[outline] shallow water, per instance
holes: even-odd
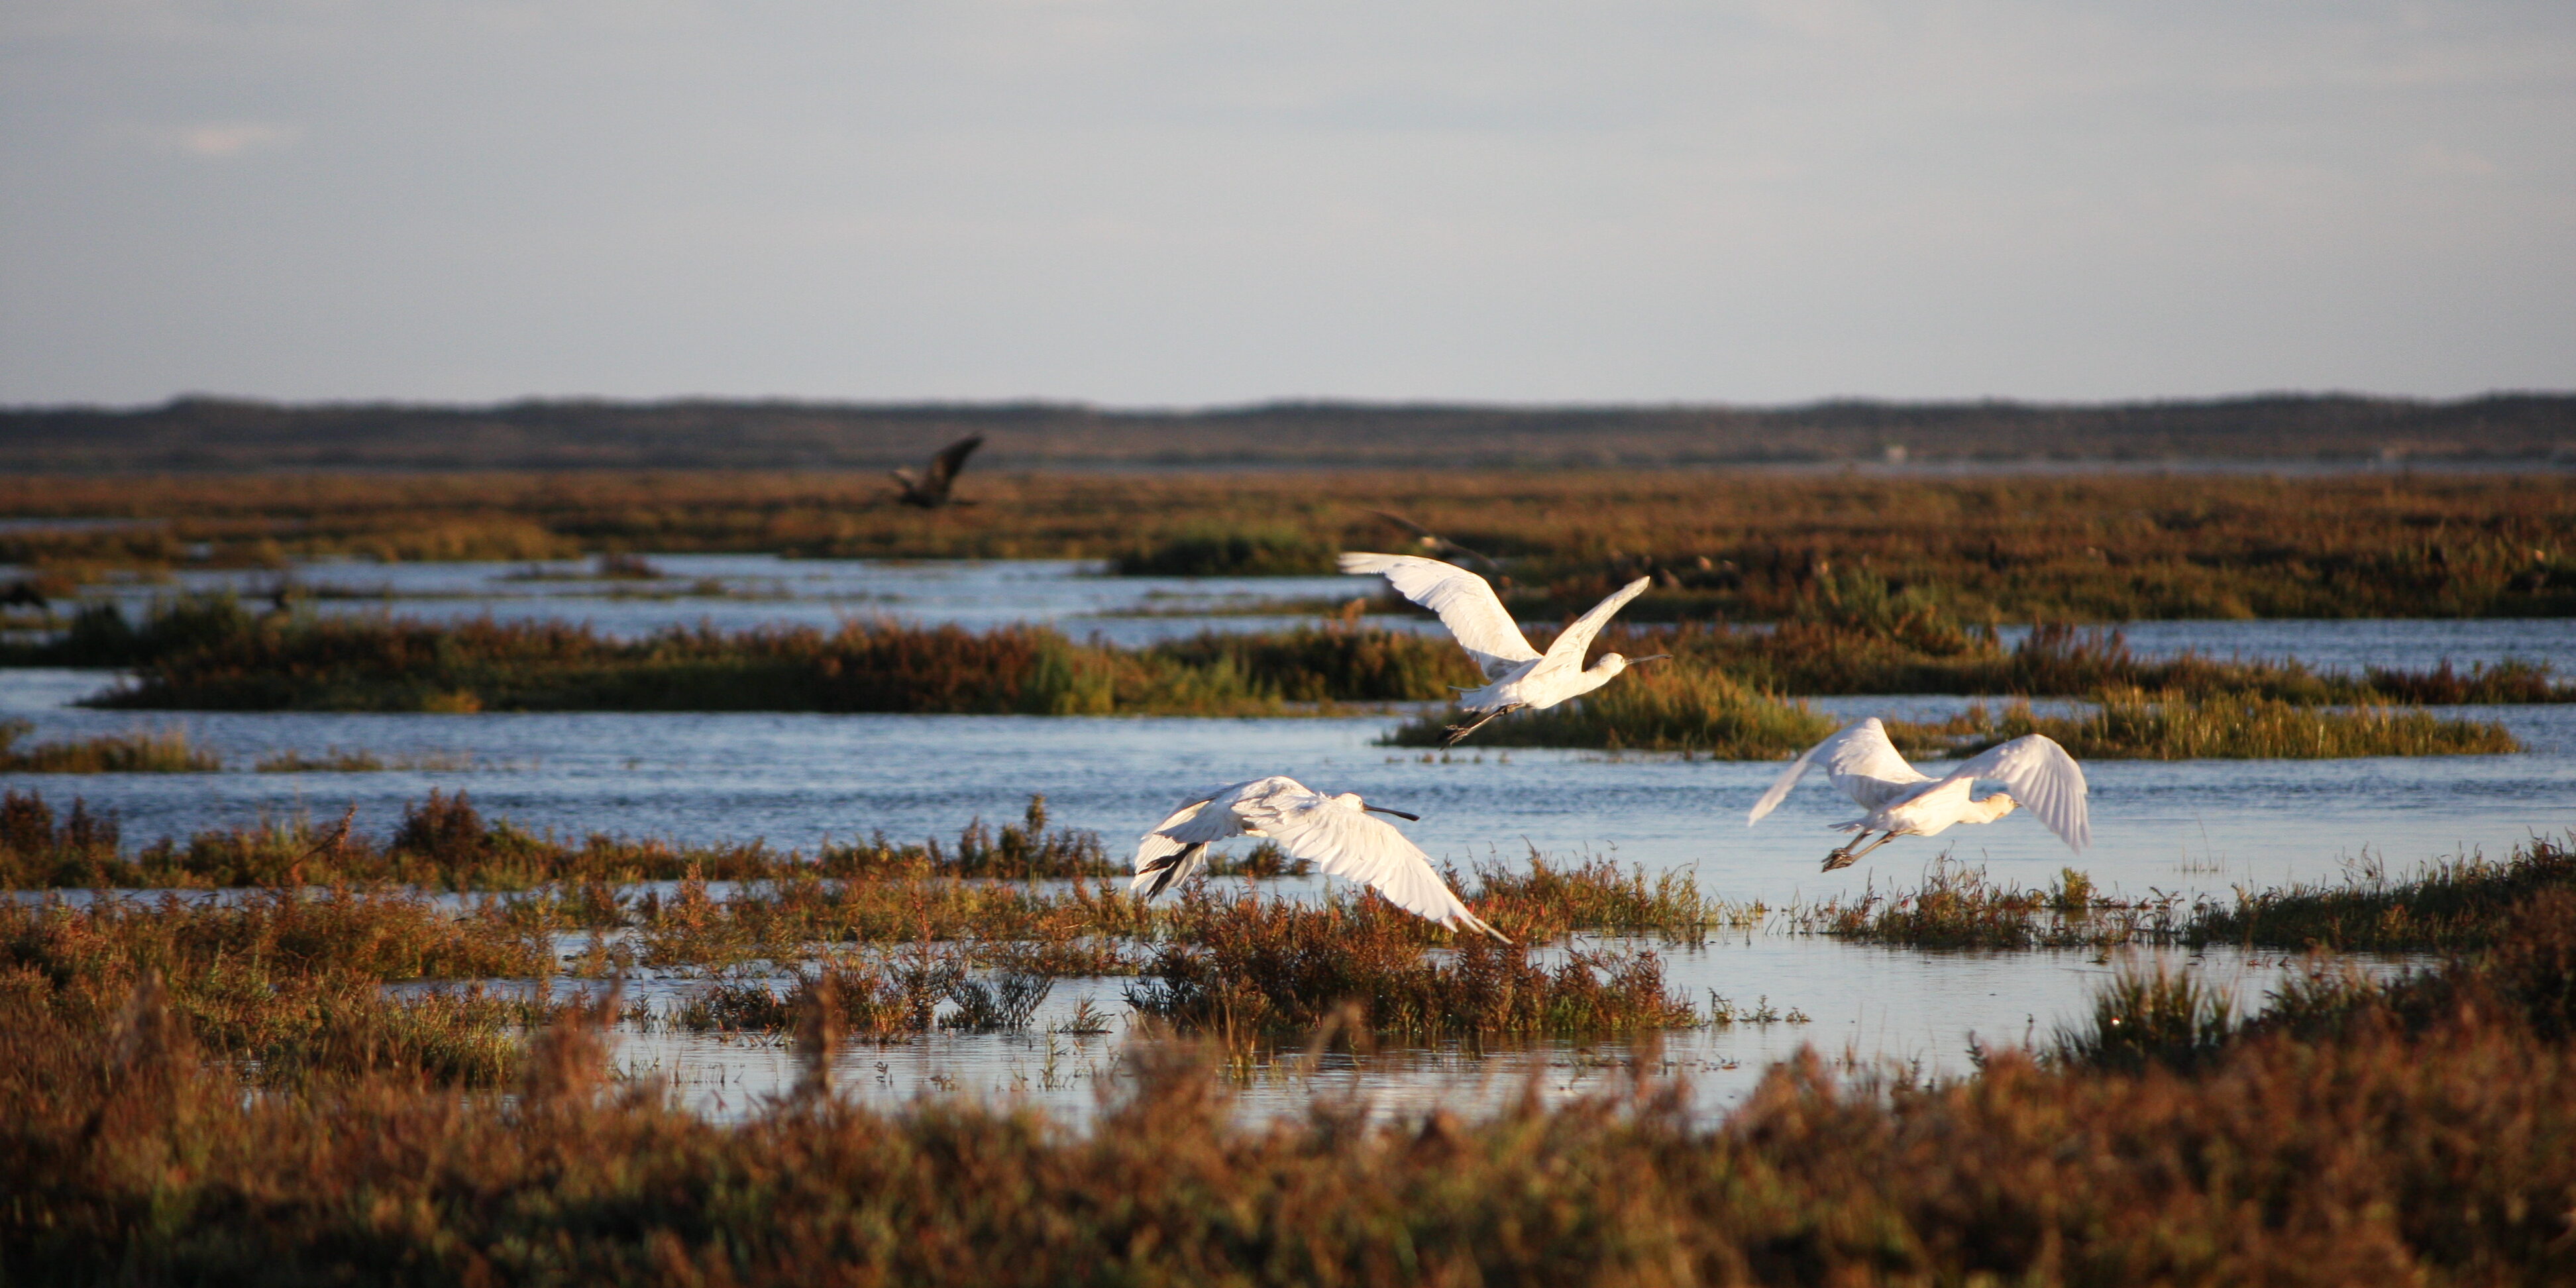
[[[1807,1046],[1836,1068],[1918,1079],[1962,1076],[1973,1068],[1972,1046],[2043,1048],[2086,1011],[2093,991],[2122,970],[2193,969],[2245,1007],[2256,1007],[2299,962],[2284,956],[2214,948],[2203,954],[2167,951],[1921,952],[1759,932],[1715,937],[1697,948],[1586,937],[1583,947],[1656,950],[1666,962],[1668,983],[1707,1013],[1712,990],[1737,1004],[1736,1022],[1602,1042],[1379,1044],[1317,1053],[1294,1041],[1254,1051],[1235,1079],[1236,1111],[1248,1117],[1298,1116],[1315,1095],[1359,1095],[1379,1114],[1419,1115],[1437,1107],[1467,1115],[1502,1107],[1528,1092],[1550,1101],[1611,1089],[1635,1061],[1685,1081],[1696,1113],[1714,1118],[1753,1090],[1768,1067]],[[835,1086],[847,1094],[891,1108],[918,1096],[956,1093],[1027,1100],[1068,1121],[1083,1121],[1125,1076],[1119,1059],[1130,1043],[1149,1041],[1115,1018],[1106,1034],[1061,1033],[1083,1000],[1114,1016],[1123,1012],[1124,979],[1065,979],[1058,982],[1025,1032],[930,1034],[894,1043],[852,1042],[835,1059]],[[712,1117],[741,1116],[796,1085],[802,1066],[785,1035],[706,1033],[620,1024],[617,1066],[626,1077],[662,1080],[676,1100]],[[682,978],[629,981],[625,995],[667,1009],[700,984]],[[2373,958],[2365,967],[2384,974],[2407,963]]]
[[[135,617],[155,599],[176,593],[225,590],[260,600],[290,586],[309,610],[330,615],[391,613],[416,620],[581,621],[612,637],[633,638],[675,627],[711,626],[725,631],[778,626],[835,627],[846,620],[881,616],[930,625],[954,624],[980,629],[1016,622],[1053,624],[1069,634],[1132,647],[1209,630],[1270,631],[1315,620],[1311,606],[1375,594],[1380,583],[1358,577],[1196,578],[1109,576],[1101,561],[1045,560],[942,561],[786,559],[771,555],[673,554],[648,557],[663,576],[651,579],[602,578],[588,561],[537,563],[473,562],[381,564],[350,560],[304,563],[287,570],[189,571],[157,583],[107,583],[84,592],[117,600]],[[1436,629],[1436,622],[1407,616],[1378,619],[1396,629]]]
[[[105,672],[0,670],[0,713],[31,720],[37,740],[180,726],[236,769],[211,775],[6,775],[6,786],[116,811],[130,843],[273,815],[332,817],[355,804],[360,827],[382,836],[429,789],[467,790],[485,813],[541,830],[801,847],[882,830],[897,839],[950,838],[969,818],[1010,821],[1040,792],[1057,824],[1102,831],[1115,851],[1195,788],[1279,771],[1425,815],[1405,829],[1438,860],[1520,866],[1530,851],[1692,871],[1714,897],[1774,906],[1917,883],[1932,857],[1947,852],[2015,885],[2041,885],[2072,865],[2114,894],[2227,897],[2232,888],[2331,878],[2365,860],[2399,871],[2447,854],[2507,854],[2519,841],[2576,827],[2576,707],[2464,707],[2455,714],[2504,721],[2532,750],[2515,756],[2321,761],[2091,763],[2095,848],[2078,858],[2026,816],[1887,846],[1842,873],[1816,870],[1852,807],[1814,779],[1758,828],[1742,814],[1780,767],[1642,755],[1490,749],[1445,757],[1373,745],[1400,716],[1244,720],[767,714],[358,715],[105,712],[67,706],[113,681]],[[2015,1045],[2074,1021],[2118,961],[2083,952],[1933,953],[1763,933],[1664,952],[1672,984],[1705,1007],[1709,990],[1809,1018],[1667,1034],[1661,1052],[1712,1111],[1744,1095],[1766,1065],[1810,1043],[1829,1058],[1944,1075],[1965,1072],[1968,1034]],[[404,614],[572,615],[625,634],[706,618],[724,626],[832,621],[870,610],[972,625],[1043,619],[1128,641],[1282,621],[1261,616],[1100,617],[1089,614],[1245,607],[1244,596],[1347,597],[1355,580],[1217,581],[1101,578],[1070,564],[921,565],[676,556],[656,559],[679,583],[707,575],[738,589],[721,598],[609,599],[592,582],[497,582],[521,565],[351,565],[332,575],[426,597],[391,601]],[[1384,1109],[1462,1108],[1609,1086],[1629,1047],[1546,1044],[1485,1050],[1393,1048],[1311,1062],[1295,1049],[1256,1068],[1238,1091],[1246,1113],[1298,1112],[1311,1095],[1355,1088]],[[2333,668],[2535,658],[2576,672],[2576,634],[2562,622],[2155,622],[2130,628],[2141,651],[2296,657]],[[847,1053],[837,1076],[854,1093],[889,1102],[950,1089],[1032,1097],[1059,1113],[1087,1114],[1126,1034],[943,1035]],[[794,1081],[793,1055],[771,1042],[657,1031],[625,1034],[620,1061],[709,1113],[736,1114]],[[470,761],[472,769],[341,774],[247,772],[262,755],[336,748]],[[1966,704],[1950,696],[1821,699],[1834,715],[1936,716]],[[2217,951],[2203,967],[2254,1004],[2284,963]],[[1083,996],[1119,1016],[1124,980],[1062,980],[1037,1021],[1060,1024]],[[633,987],[666,1001],[698,983],[648,978]],[[796,579],[781,598],[751,598],[757,578]],[[326,611],[381,611],[384,601],[322,600]],[[1322,889],[1313,879],[1272,884],[1282,892]]]

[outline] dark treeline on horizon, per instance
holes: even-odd
[[[299,405],[194,397],[146,408],[0,408],[0,457],[15,471],[218,471],[275,469],[871,469],[914,463],[949,438],[980,432],[989,439],[978,464],[987,468],[1317,466],[1480,468],[1907,460],[2524,460],[2576,457],[2576,394],[2525,393],[2440,402],[2316,394],[2108,404],[1826,402],[1777,408],[1676,405],[1566,406],[1288,402],[1199,410],[1126,410],[1051,403],[863,404],[772,400],[524,401],[481,407],[383,403]]]

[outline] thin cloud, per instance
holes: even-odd
[[[207,121],[138,131],[141,140],[151,146],[211,160],[225,160],[290,148],[300,141],[304,132],[301,126],[269,122],[245,121]]]

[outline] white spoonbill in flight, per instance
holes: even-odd
[[[1773,811],[1813,764],[1822,763],[1832,784],[1868,812],[1835,828],[1860,834],[1825,858],[1822,871],[1838,870],[1899,835],[1935,835],[1958,823],[1989,824],[2023,805],[2079,854],[2090,840],[2086,781],[2078,764],[2060,744],[2039,733],[2012,739],[1959,763],[1947,776],[1936,779],[1915,770],[1892,745],[1879,718],[1869,718],[1842,729],[1796,759],[1750,809],[1748,827]],[[2006,790],[1971,800],[1972,785],[1981,780],[2000,781]],[[1857,850],[1852,847],[1874,830],[1885,834]]]
[[[1369,885],[1394,905],[1453,930],[1473,930],[1508,944],[1507,938],[1469,911],[1433,868],[1427,856],[1392,825],[1368,816],[1378,812],[1418,822],[1417,815],[1365,803],[1357,794],[1324,795],[1286,776],[1270,776],[1231,785],[1190,799],[1139,841],[1131,889],[1150,899],[1179,880],[1204,869],[1208,844],[1239,835],[1268,837],[1291,857],[1312,862],[1326,873]]]
[[[1616,652],[1605,653],[1586,669],[1583,656],[1612,616],[1651,584],[1651,578],[1637,579],[1610,595],[1558,634],[1544,655],[1531,646],[1484,577],[1451,564],[1423,557],[1354,552],[1340,554],[1337,566],[1348,575],[1383,574],[1405,598],[1435,612],[1479,666],[1489,682],[1482,688],[1459,690],[1459,707],[1480,717],[1471,723],[1449,726],[1444,746],[1453,745],[1495,717],[1526,708],[1547,708],[1602,687],[1634,663],[1665,659],[1669,654],[1629,659]]]

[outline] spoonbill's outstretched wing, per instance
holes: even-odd
[[[1240,807],[1248,824],[1278,844],[1290,856],[1311,861],[1327,873],[1369,885],[1396,906],[1453,930],[1472,930],[1509,944],[1509,939],[1474,915],[1444,882],[1425,854],[1395,828],[1356,807],[1354,797],[1330,797],[1302,789],[1245,800]]]
[[[2078,853],[2090,845],[2088,785],[2078,762],[2058,743],[2044,735],[2030,734],[1998,745],[1960,763],[1943,779],[1991,780],[2003,784],[2004,790]]]
[[[1651,585],[1651,578],[1641,578],[1629,583],[1600,602],[1557,635],[1544,655],[1552,667],[1565,666],[1577,670],[1583,669],[1583,659],[1593,640],[1617,612]]]
[[[1340,554],[1337,566],[1348,575],[1384,574],[1396,590],[1410,601],[1434,611],[1491,681],[1542,655],[1530,645],[1485,578],[1454,565],[1422,557],[1353,552]]]
[[[1207,845],[1244,833],[1243,821],[1231,806],[1246,790],[1272,783],[1294,783],[1288,779],[1275,777],[1248,781],[1218,788],[1185,802],[1160,824],[1140,838],[1130,889],[1150,899],[1205,867]]]
[[[1775,809],[1813,764],[1823,764],[1833,785],[1865,809],[1875,810],[1910,793],[1918,785],[1933,780],[1913,768],[1895,749],[1879,719],[1873,717],[1857,722],[1823,740],[1793,762],[1754,805],[1748,815],[1748,827]]]

